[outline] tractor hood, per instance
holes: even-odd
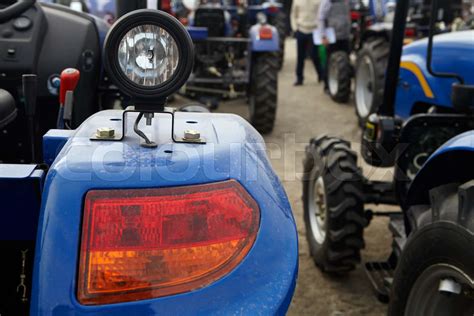
[[[412,43],[404,47],[401,63],[399,86],[397,90],[397,103],[396,114],[402,118],[407,119],[415,113],[427,111],[430,106],[434,105],[448,108],[452,108],[451,93],[452,95],[452,84],[458,81],[453,78],[441,78],[433,76],[427,71],[427,54],[428,40],[424,39]],[[463,78],[466,84],[470,85],[474,85],[474,63],[472,59],[474,55],[474,31],[462,31],[438,35],[434,37],[432,67],[434,71],[457,74]],[[424,105],[424,109],[414,109],[415,105]]]
[[[434,37],[433,54],[433,69],[438,72],[444,72],[455,73],[463,77],[467,84],[474,84],[474,63],[472,59],[474,55],[474,29],[467,31],[463,31],[441,34]],[[424,68],[426,67],[426,59],[428,40],[424,39],[415,42],[406,46],[403,51],[403,61],[411,55],[415,55],[419,58],[419,62],[423,64]]]

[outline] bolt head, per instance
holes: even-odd
[[[96,136],[99,138],[113,138],[115,135],[115,130],[111,128],[105,127],[101,127],[103,128],[98,128],[97,131]]]
[[[200,132],[195,130],[185,130],[184,133],[184,138],[187,140],[196,140],[200,139]]]

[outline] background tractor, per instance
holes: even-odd
[[[364,229],[374,216],[390,216],[389,228],[393,236],[391,256],[382,262],[365,262],[365,269],[379,299],[390,302],[389,315],[469,315],[473,313],[474,269],[474,170],[471,166],[474,156],[474,61],[470,57],[474,55],[474,31],[435,35],[439,1],[433,1],[430,9],[429,38],[407,46],[402,54],[408,14],[410,5],[409,1],[399,0],[393,24],[382,106],[368,118],[361,142],[361,154],[366,162],[375,167],[394,167],[394,178],[391,182],[372,181],[364,177],[357,163],[358,157],[346,140],[325,136],[313,139],[307,148],[303,186],[304,217],[311,254],[317,266],[327,273],[341,274],[352,270],[361,259],[360,251],[364,246]],[[399,205],[400,211],[374,212],[366,208],[371,204]]]
[[[329,63],[329,91],[333,100],[337,102],[347,102],[351,96],[352,79],[354,76],[354,97],[356,114],[362,126],[370,114],[375,112],[382,102],[384,84],[386,75],[385,71],[388,61],[390,41],[392,36],[394,14],[396,6],[396,1],[380,1],[372,0],[367,2],[362,1],[352,9],[352,15],[359,19],[353,28],[353,59],[344,52],[338,52]],[[428,36],[430,9],[429,1],[410,1],[410,8],[407,18],[404,43],[409,44],[411,41]],[[456,1],[441,1],[439,12],[437,16],[436,33],[446,32],[450,30],[448,26],[452,24],[455,18],[462,15],[462,0]]]
[[[187,83],[180,92],[186,96],[199,101],[204,104],[215,107],[220,100],[226,100],[238,98],[246,98],[249,104],[250,114],[250,122],[262,133],[269,133],[273,130],[277,107],[279,58],[280,46],[280,40],[279,33],[276,27],[269,24],[265,13],[260,11],[271,11],[275,8],[279,8],[279,4],[275,2],[256,6],[232,5],[224,5],[220,3],[204,4],[197,3],[194,7],[187,7],[184,14],[176,13],[179,18],[188,20],[188,28],[195,46],[195,62],[193,72]],[[253,19],[257,24],[252,24]]]

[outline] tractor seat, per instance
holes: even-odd
[[[200,7],[195,11],[194,21],[194,25],[198,27],[205,27],[208,29],[208,33],[210,37],[221,37],[225,36],[226,32],[226,24],[225,13],[222,7]]]

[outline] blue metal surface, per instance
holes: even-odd
[[[469,151],[474,152],[474,131],[470,131],[459,135],[453,138],[447,142],[442,146],[434,153],[430,157],[427,161],[424,166],[419,172],[422,172],[424,168],[428,166],[432,160],[436,159],[436,158],[449,152],[458,151]],[[470,167],[469,165],[465,167]]]
[[[257,24],[251,27],[249,31],[249,35],[251,40],[251,50],[255,52],[275,52],[279,50],[279,36],[278,32],[275,27],[268,24],[264,26],[271,28],[272,32],[272,39],[259,39],[259,31],[262,26],[263,25]]]
[[[430,157],[417,174],[410,186],[405,204],[403,209],[408,209],[411,205],[426,204],[430,202],[429,190],[441,185],[451,183],[463,183],[470,180],[474,177],[474,170],[472,167],[472,162],[474,159],[474,130],[459,135],[451,139],[442,146],[434,153]]]
[[[0,226],[0,240],[34,240],[36,236],[40,205],[41,191],[45,174],[44,170],[35,170],[36,165],[18,165],[0,164],[0,213],[1,217]]]
[[[193,41],[202,40],[204,40],[208,38],[208,30],[206,27],[202,27],[188,26],[187,29]]]
[[[43,137],[43,159],[46,164],[51,165],[54,161],[64,145],[67,141],[75,132],[71,130],[55,130],[49,130]]]
[[[415,42],[405,47],[403,53],[402,62],[410,62],[415,63],[422,73],[434,95],[433,98],[426,96],[420,84],[419,79],[410,71],[401,67],[399,85],[397,92],[395,111],[397,115],[404,119],[406,119],[413,114],[413,109],[416,104],[426,104],[427,107],[434,105],[451,108],[451,85],[457,81],[454,79],[433,77],[427,70],[426,65],[427,40],[423,39]],[[464,79],[466,84],[474,85],[474,61],[471,56],[474,56],[474,31],[463,31],[434,36],[433,67],[436,72],[446,72],[459,74]]]
[[[3,179],[20,179],[29,177],[32,174],[36,167],[36,165],[32,165],[10,164],[0,164],[0,178]]]
[[[169,314],[180,315],[237,314],[241,315],[266,314],[284,314],[289,306],[295,285],[298,265],[298,247],[296,226],[288,200],[281,184],[271,167],[265,152],[264,141],[248,122],[238,116],[227,114],[193,113],[177,113],[176,124],[176,136],[181,137],[185,129],[191,128],[200,131],[208,144],[202,145],[172,143],[170,137],[171,124],[169,116],[155,115],[154,125],[146,131],[160,145],[155,149],[140,148],[138,135],[128,134],[123,142],[89,141],[98,127],[108,126],[119,130],[122,122],[111,120],[122,118],[122,111],[109,110],[98,113],[87,120],[68,141],[52,166],[46,180],[37,239],[31,309],[32,315],[128,315]],[[156,299],[100,306],[81,306],[76,299],[77,266],[80,240],[83,200],[85,193],[92,189],[165,187],[215,182],[234,178],[240,182],[257,202],[261,212],[260,228],[254,245],[242,262],[228,275],[208,286],[191,292]],[[132,130],[133,117],[128,124],[128,130]]]

